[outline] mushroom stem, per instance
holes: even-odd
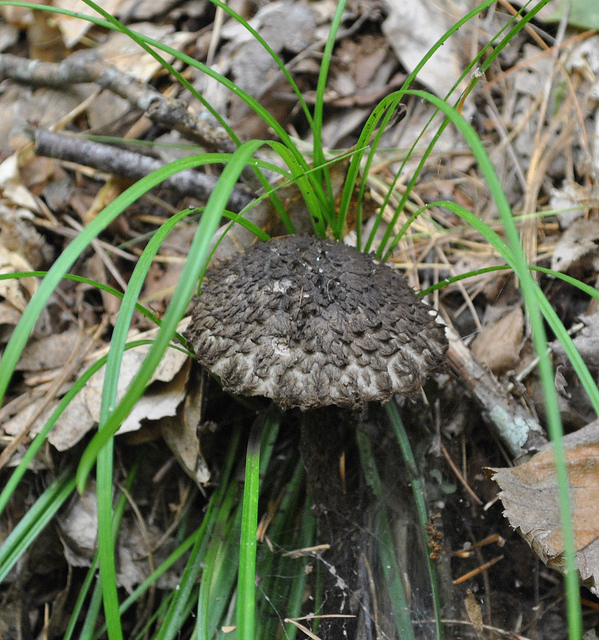
[[[359,588],[358,568],[362,545],[363,518],[365,497],[363,484],[355,471],[360,466],[350,457],[356,451],[355,442],[356,427],[362,413],[331,406],[303,412],[301,416],[301,450],[303,462],[307,472],[308,492],[314,503],[313,509],[319,523],[320,543],[330,543],[330,548],[322,554],[324,594],[322,608],[317,614],[341,614],[349,617],[325,618],[321,619],[318,630],[319,637],[331,640],[353,638],[356,634],[359,611],[356,595]],[[342,471],[340,461],[350,456],[346,461],[347,474]]]

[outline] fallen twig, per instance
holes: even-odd
[[[540,446],[547,443],[547,439],[542,428],[534,417],[514,400],[499,384],[494,375],[489,371],[476,359],[451,327],[446,327],[449,344],[447,357],[454,374],[466,387],[468,392],[481,408],[484,417],[498,437],[514,458],[518,458],[530,452],[538,450]]]
[[[185,138],[200,144],[210,151],[234,153],[236,146],[222,127],[209,122],[210,116],[196,113],[185,101],[174,98],[166,98],[150,85],[139,82],[131,76],[112,66],[106,65],[95,51],[76,52],[58,64],[23,58],[9,54],[0,54],[0,79],[10,78],[23,84],[61,89],[73,84],[86,83],[93,83],[118,95],[143,112],[156,124],[179,131]]]
[[[138,180],[163,166],[163,162],[147,156],[114,146],[93,142],[81,137],[55,133],[42,129],[34,129],[35,150],[36,155],[46,156],[87,166],[131,180]],[[219,178],[190,170],[184,170],[173,175],[162,183],[164,187],[175,189],[179,194],[190,195],[205,200],[213,190]],[[250,194],[238,188],[234,188],[229,199],[228,208],[235,212],[241,211],[253,198]]]

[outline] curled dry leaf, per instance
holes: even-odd
[[[0,343],[8,340],[13,328],[18,322],[29,300],[37,290],[37,280],[33,278],[24,278],[20,279],[8,279],[0,281]],[[0,274],[8,274],[23,271],[32,271],[31,266],[23,256],[6,248],[4,244],[0,239]]]
[[[591,189],[572,181],[565,181],[560,189],[554,188],[551,192],[551,196],[549,204],[550,208],[556,211],[556,216],[562,229],[567,229],[577,220],[584,216],[588,211],[591,206],[596,207],[599,203],[595,201],[591,194]]]
[[[177,408],[185,396],[185,382],[187,378],[188,367],[183,367],[187,361],[187,355],[175,349],[168,349],[151,379],[147,390],[120,428],[119,434],[139,429],[143,420],[158,420],[167,415],[175,415]],[[51,444],[61,451],[68,449],[78,442],[99,421],[101,400],[105,371],[104,367],[93,375],[82,390],[69,405],[48,438]],[[138,372],[149,350],[149,344],[124,351],[116,400],[122,398],[130,383]],[[129,337],[131,339],[153,338],[157,330]],[[109,349],[105,348],[94,355],[94,360],[105,354]],[[163,383],[154,386],[154,382]]]
[[[590,220],[583,219],[575,222],[567,229],[557,244],[552,257],[551,268],[559,272],[566,272],[573,266],[580,264],[583,260],[596,261],[598,254],[599,232],[599,220],[594,219]]]
[[[19,207],[10,207],[0,200],[0,240],[8,250],[18,253],[26,259],[33,269],[39,269],[50,262],[54,254],[54,249],[43,236],[38,232],[33,223],[34,216],[30,210]]]
[[[174,542],[170,537],[165,540],[165,532],[153,523],[145,523],[143,534],[137,522],[126,514],[119,530],[119,539],[117,547],[118,556],[117,583],[129,593],[149,575],[153,567],[150,556],[156,565],[165,560],[174,547]],[[62,516],[58,520],[58,527],[65,557],[70,567],[89,567],[97,550],[97,535],[98,523],[96,485],[91,481],[83,493],[74,497]],[[175,588],[178,580],[177,571],[172,568],[160,577],[159,588]]]
[[[513,528],[519,531],[535,552],[547,565],[559,571],[564,572],[564,543],[559,505],[553,445],[548,443],[528,462],[517,467],[506,469],[491,469],[494,479],[501,489],[500,496],[505,509],[504,513]],[[570,487],[570,502],[575,539],[576,561],[581,583],[597,595],[599,583],[599,419],[564,438]]]
[[[77,16],[55,14],[53,17],[63,35],[64,44],[67,48],[71,48],[76,45],[92,26],[92,23],[82,19]],[[97,17],[96,12],[90,7],[76,0],[57,0],[55,6],[62,9],[69,10],[82,14]],[[105,0],[102,4],[103,9],[114,15],[120,3],[120,0]]]
[[[484,326],[480,333],[472,343],[471,348],[474,355],[484,362],[494,374],[498,375],[514,368],[518,361],[521,346],[522,346],[524,326],[524,316],[522,310],[519,306],[515,306],[496,322]]]

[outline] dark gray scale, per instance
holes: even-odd
[[[208,270],[186,336],[203,366],[220,377],[225,389],[239,395],[262,395],[272,399],[284,408],[298,407],[303,410],[332,404],[354,410],[371,401],[386,402],[395,394],[414,395],[427,377],[442,369],[447,345],[443,327],[437,322],[434,311],[419,298],[399,272],[377,261],[375,257],[338,242],[307,236],[292,235],[256,245],[245,252]]]

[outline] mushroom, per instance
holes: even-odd
[[[345,425],[359,422],[360,410],[369,402],[385,403],[395,395],[414,396],[425,379],[443,368],[447,343],[443,327],[436,321],[435,312],[419,298],[402,275],[372,256],[330,239],[293,235],[258,244],[239,255],[208,269],[185,336],[202,366],[219,377],[225,390],[244,396],[266,396],[285,409],[300,408],[302,458],[307,470],[309,490],[320,507],[321,531],[332,539],[354,517],[360,517],[356,490],[348,490],[336,471],[348,432]],[[355,560],[356,555],[347,539],[343,550],[331,554],[327,562]],[[339,613],[346,605],[346,594],[338,588],[336,597],[328,597],[329,612]],[[347,634],[347,627],[342,633],[330,632],[329,637]],[[340,587],[337,577],[333,588]]]

